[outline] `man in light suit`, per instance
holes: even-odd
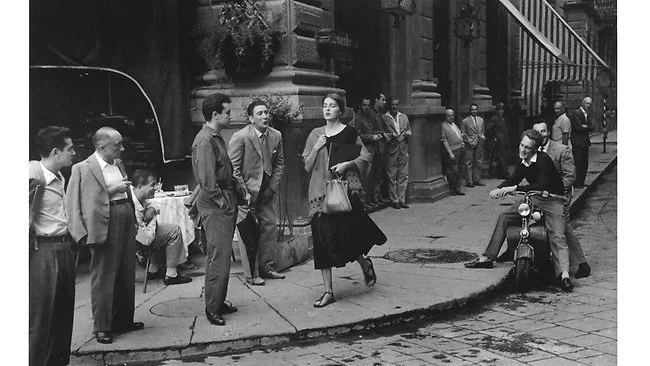
[[[571,134],[570,138],[576,167],[576,175],[575,188],[584,188],[584,181],[586,176],[588,164],[590,140],[589,135],[594,129],[591,113],[592,98],[584,97],[581,107],[574,111],[570,118],[571,124]]]
[[[123,150],[121,133],[111,128],[102,126],[92,137],[96,152],[83,161],[73,166],[65,200],[65,205],[70,234],[77,243],[88,246],[92,257],[90,265],[91,287],[91,298],[95,337],[99,343],[112,343],[112,332],[122,332],[143,329],[145,324],[133,321],[135,293],[135,239],[137,227],[130,189],[130,185],[122,162],[119,158]]]
[[[465,157],[467,184],[468,187],[481,186],[485,186],[481,181],[482,157],[485,140],[485,134],[484,121],[482,117],[478,116],[478,105],[474,103],[470,105],[470,115],[463,120],[461,124],[461,131],[464,137],[466,157]]]
[[[247,204],[240,206],[237,220],[241,241],[245,247],[241,253],[247,252],[249,266],[244,266],[247,277],[247,281],[254,285],[263,285],[264,281],[257,276],[258,269],[261,277],[275,279],[284,279],[284,275],[277,272],[274,267],[274,259],[277,242],[277,217],[275,201],[284,167],[284,161],[282,136],[279,131],[269,126],[270,119],[268,107],[263,101],[254,101],[247,107],[247,113],[250,124],[233,134],[228,147],[228,155],[233,165],[233,177],[245,189]]]
[[[397,209],[410,207],[405,202],[406,190],[408,182],[409,164],[409,142],[411,131],[409,121],[407,116],[399,111],[399,99],[395,97],[391,97],[389,105],[389,110],[386,114],[384,129],[390,138],[386,148],[387,154],[387,169],[389,197],[393,208]]]
[[[570,206],[573,192],[572,188],[576,177],[576,171],[573,157],[571,149],[564,145],[550,139],[548,125],[544,120],[537,120],[533,126],[533,130],[539,131],[543,138],[543,142],[540,151],[546,152],[553,161],[555,166],[561,174],[567,200],[564,206],[564,214],[566,222],[565,231],[566,240],[570,255],[570,266],[578,264],[578,268],[575,274],[575,278],[581,278],[589,276],[591,271],[578,238],[574,235],[570,220]]]

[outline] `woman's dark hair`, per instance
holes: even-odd
[[[223,94],[219,93],[215,93],[206,97],[203,101],[202,106],[202,113],[206,122],[211,121],[213,110],[220,114],[224,111],[223,103],[232,103],[229,97]]]
[[[344,97],[337,93],[329,93],[322,99],[322,103],[326,100],[324,99],[330,98],[334,100],[343,114],[346,108],[346,105]]]
[[[42,158],[48,157],[53,149],[56,148],[63,150],[66,144],[65,140],[71,137],[69,128],[57,126],[48,126],[39,130],[35,138],[34,142],[36,150]]]

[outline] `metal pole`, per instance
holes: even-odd
[[[603,117],[602,121],[603,125],[603,153],[607,153],[606,148],[607,132],[608,134],[607,127],[607,108],[606,99],[603,99]]]

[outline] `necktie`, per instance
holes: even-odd
[[[263,165],[264,171],[267,175],[271,176],[271,163],[270,154],[268,146],[266,133],[260,136],[260,140],[262,153]]]
[[[478,129],[476,117],[473,117],[474,125],[475,123],[475,128]]]
[[[544,147],[540,147],[540,151],[543,152],[545,152],[545,148]]]

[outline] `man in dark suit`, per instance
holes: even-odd
[[[229,141],[228,154],[233,166],[233,176],[244,189],[248,202],[239,206],[238,225],[240,236],[246,247],[246,252],[251,254],[249,266],[251,273],[247,273],[247,280],[254,285],[261,285],[265,282],[256,275],[255,265],[257,261],[261,278],[284,279],[284,275],[277,272],[274,266],[275,251],[277,246],[277,209],[274,199],[278,191],[284,168],[284,161],[282,137],[281,132],[269,126],[270,119],[269,110],[266,104],[261,101],[253,101],[247,108],[247,113],[250,124],[235,133]],[[257,226],[252,231],[260,234],[249,238],[246,234],[248,224]],[[254,217],[253,221],[245,219],[250,215]],[[244,272],[249,272],[246,267]]]
[[[574,186],[576,188],[584,188],[584,182],[586,175],[588,166],[589,150],[590,142],[589,133],[594,130],[593,119],[591,112],[592,99],[589,97],[584,97],[581,107],[574,111],[570,118],[571,124],[571,142],[576,168],[576,180]]]
[[[564,185],[560,173],[556,168],[551,158],[545,153],[538,150],[542,143],[543,139],[540,133],[534,130],[527,130],[523,133],[519,148],[519,155],[521,161],[510,176],[494,190],[490,192],[490,198],[503,198],[507,194],[514,191],[528,191],[532,190],[545,191],[560,196],[564,196]],[[545,214],[545,222],[548,232],[551,250],[559,287],[565,291],[572,291],[573,287],[569,275],[569,253],[564,232],[566,224],[562,202],[554,198],[533,197],[535,204]],[[521,220],[518,210],[518,201],[505,212],[500,214],[492,236],[484,253],[478,260],[464,264],[468,268],[492,268],[495,260],[506,237],[507,226]],[[519,185],[524,178],[530,184],[524,185]]]
[[[483,117],[478,116],[478,105],[473,103],[470,106],[470,115],[465,118],[461,124],[461,131],[463,135],[465,144],[465,156],[467,187],[481,186],[485,186],[481,181],[482,159],[485,140],[485,129]]]
[[[133,321],[135,293],[135,239],[137,228],[130,187],[123,163],[119,158],[123,150],[121,133],[108,127],[102,127],[93,134],[95,153],[83,161],[73,166],[65,200],[70,232],[76,242],[89,247],[92,257],[90,265],[92,310],[94,323],[94,334],[99,343],[112,343],[111,332],[120,332],[143,329],[145,324]]]
[[[372,155],[372,162],[367,165],[365,169],[361,174],[366,192],[366,203],[368,209],[374,209],[378,203],[376,200],[380,193],[380,180],[377,176],[377,171],[381,169],[381,155],[380,150],[383,151],[384,139],[384,134],[382,119],[374,110],[371,106],[371,102],[369,97],[363,97],[359,108],[350,124],[355,128],[368,152]]]
[[[75,155],[74,146],[68,129],[56,126],[48,126],[39,131],[33,142],[42,160],[29,162],[29,345],[29,366],[64,365],[69,364],[74,312],[75,290],[75,266],[71,240],[68,230],[67,218],[64,208],[64,193],[65,180],[59,169],[72,165],[72,160]]]

